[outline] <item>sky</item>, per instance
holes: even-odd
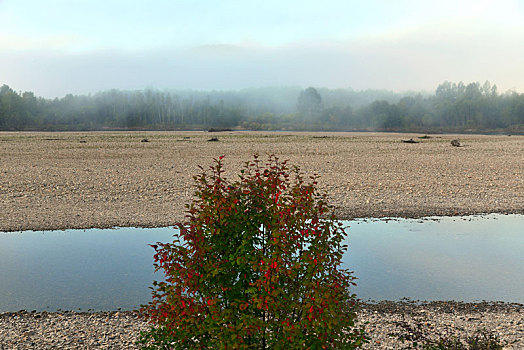
[[[292,1],[273,0],[0,0],[0,85],[5,83],[17,91],[32,91],[39,96],[51,98],[71,94],[86,94],[114,88],[124,90],[149,88],[164,89],[228,90],[254,87],[287,86],[369,89],[384,89],[398,91],[433,91],[444,81],[483,82],[488,80],[502,90],[524,91],[524,0],[357,0]]]

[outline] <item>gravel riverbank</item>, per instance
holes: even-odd
[[[435,135],[428,139],[418,139],[416,134],[350,133],[227,132],[223,133],[190,132],[18,133],[0,132],[0,231],[37,230],[125,226],[148,227],[168,226],[183,218],[186,203],[190,202],[193,192],[193,175],[199,172],[198,165],[206,167],[218,156],[225,155],[227,173],[237,173],[243,163],[255,154],[274,154],[299,166],[308,174],[319,173],[319,188],[327,193],[341,219],[360,217],[419,217],[433,215],[462,215],[482,213],[524,213],[524,136]],[[450,140],[459,138],[464,147],[451,147]],[[421,142],[414,144],[400,142],[411,138]],[[208,142],[211,137],[217,137],[219,142]]]
[[[372,339],[365,349],[401,349],[412,344],[412,341],[401,341],[400,336],[407,338],[422,334],[428,338],[455,337],[462,339],[474,335],[476,331],[484,329],[497,336],[506,349],[524,349],[524,306],[520,304],[496,303],[479,303],[435,302],[418,304],[407,302],[383,302],[376,304],[367,304],[362,307],[359,317],[361,323],[368,322],[366,328]],[[66,312],[58,313],[36,312],[20,312],[16,313],[0,313],[0,349],[136,349],[135,343],[140,331],[148,329],[148,325],[131,312],[110,312],[88,313]]]

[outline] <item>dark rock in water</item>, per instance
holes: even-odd
[[[410,144],[421,143],[418,141],[416,141],[411,138],[412,139],[406,140],[402,140],[403,143],[412,143]]]
[[[206,140],[211,142],[215,142],[219,141],[219,139],[215,137],[214,136],[213,138]]]

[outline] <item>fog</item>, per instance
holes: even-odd
[[[32,51],[12,51],[0,55],[0,82],[7,84],[17,90],[28,90],[45,97],[61,97],[68,93],[85,94],[110,89],[177,88],[211,90],[225,90],[271,86],[315,86],[332,88],[383,89],[398,91],[414,90],[431,91],[442,81],[496,81],[501,89],[524,90],[524,66],[517,63],[524,61],[524,46],[517,44],[523,36],[519,33],[510,33],[502,38],[486,31],[481,42],[465,34],[442,38],[418,33],[390,38],[372,38],[344,43],[311,43],[272,47],[229,45],[211,45],[194,47],[189,49],[121,50],[106,50],[74,53],[41,49]]]
[[[493,81],[504,91],[511,89],[524,92],[524,46],[520,44],[524,35],[524,5],[518,0],[482,0],[400,1],[372,0],[367,1],[333,0],[322,3],[267,0],[263,2],[231,0],[219,1],[175,1],[159,0],[154,3],[130,0],[103,1],[99,0],[79,1],[73,6],[63,0],[35,1],[0,0],[0,84],[6,84],[18,91],[33,91],[36,95],[48,98],[61,97],[67,94],[87,94],[110,89],[134,90],[147,88],[168,89],[225,90],[259,87],[280,86],[368,89],[384,89],[396,91],[432,91],[443,81]]]
[[[204,130],[208,129],[265,130],[380,131],[439,132],[524,133],[524,94],[511,91],[500,93],[497,84],[473,82],[469,83],[444,81],[432,94],[413,93],[398,93],[385,90],[365,90],[289,87],[254,88],[228,91],[222,90],[211,91],[166,89],[119,90],[113,89],[87,95],[77,95],[69,94],[62,98],[45,99],[30,92],[17,92],[7,85],[0,86],[0,130],[64,130]]]

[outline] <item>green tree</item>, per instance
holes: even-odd
[[[24,112],[21,96],[7,85],[3,85],[0,89],[0,114],[2,115],[0,118],[0,122],[5,129],[18,130],[22,129],[28,124],[28,120],[27,116]]]
[[[196,197],[188,208],[187,222],[177,224],[180,231],[173,243],[155,245],[155,268],[165,272],[165,281],[154,282],[153,299],[141,312],[153,325],[149,332],[142,333],[139,343],[147,349],[355,349],[366,339],[363,330],[355,328],[357,303],[349,289],[354,283],[354,277],[346,270],[341,268],[341,258],[346,248],[343,242],[345,234],[341,224],[337,222],[323,196],[316,191],[316,176],[306,183],[298,168],[291,169],[272,155],[264,165],[256,156],[253,161],[247,162],[237,181],[228,181],[224,176],[222,157],[210,168],[211,173],[203,172],[195,178],[197,185]]]
[[[297,102],[297,110],[303,121],[303,122],[310,123],[317,119],[322,109],[322,100],[320,95],[316,89],[312,87],[308,87],[308,88],[302,91],[299,96]]]

